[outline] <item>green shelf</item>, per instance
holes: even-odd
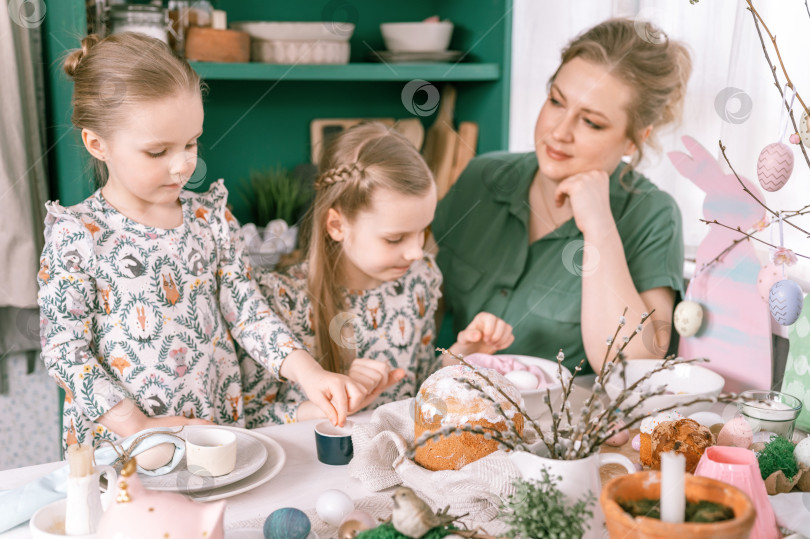
[[[342,81],[407,81],[417,79],[432,81],[496,81],[500,79],[501,69],[497,63],[399,63],[395,64],[373,63],[353,63],[342,65],[285,65],[254,63],[225,63],[191,62],[192,67],[206,80],[247,80]]]

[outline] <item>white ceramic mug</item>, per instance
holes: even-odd
[[[590,507],[593,511],[593,518],[590,528],[582,538],[586,539],[604,537],[604,517],[599,502],[599,496],[601,492],[601,482],[599,472],[601,466],[607,464],[618,464],[622,466],[630,473],[636,473],[636,467],[630,459],[618,453],[598,453],[585,458],[574,460],[560,460],[541,457],[529,452],[521,451],[514,451],[509,454],[510,459],[518,469],[524,479],[542,480],[541,468],[545,468],[551,475],[560,477],[557,487],[566,497],[571,504],[582,498],[588,492],[593,493],[595,500]]]
[[[237,439],[234,433],[224,429],[212,428],[203,428],[190,430],[186,436],[186,461],[188,470],[195,475],[218,477],[232,472],[235,468],[237,453]]]

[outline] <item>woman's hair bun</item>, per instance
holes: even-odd
[[[80,66],[82,61],[90,51],[92,47],[96,45],[101,39],[97,34],[91,34],[82,39],[80,48],[75,50],[68,55],[64,63],[64,69],[67,75],[73,78]]]

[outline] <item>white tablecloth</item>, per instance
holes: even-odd
[[[310,421],[295,424],[267,427],[256,430],[272,438],[280,444],[286,453],[286,462],[281,472],[268,482],[248,492],[228,498],[225,519],[226,528],[232,527],[235,523],[264,518],[276,509],[283,507],[296,507],[305,511],[313,508],[318,495],[328,489],[341,489],[354,499],[361,499],[375,494],[367,489],[357,480],[349,476],[347,466],[332,466],[320,463],[317,459],[313,429],[317,421]],[[61,461],[29,467],[0,471],[0,491],[13,488],[47,474],[63,464]],[[0,535],[2,539],[19,539],[31,537],[26,523]],[[364,412],[351,417],[356,422],[368,421],[372,412]]]

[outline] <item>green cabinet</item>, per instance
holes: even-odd
[[[206,166],[206,179],[197,189],[206,189],[210,181],[223,177],[231,192],[230,201],[239,220],[247,220],[247,208],[237,188],[250,171],[280,165],[290,168],[310,160],[310,120],[317,118],[363,117],[413,118],[402,102],[402,89],[409,80],[422,79],[438,86],[452,82],[458,90],[455,119],[479,123],[479,152],[507,149],[508,140],[512,0],[411,0],[407,2],[380,2],[376,0],[304,0],[283,3],[260,0],[219,0],[214,6],[227,11],[229,21],[266,20],[334,21],[353,22],[357,26],[351,40],[351,59],[348,65],[296,65],[192,63],[210,87],[205,102],[204,134],[200,140],[200,157]],[[77,131],[70,124],[70,81],[61,69],[61,58],[87,31],[84,0],[51,0],[46,2],[45,32],[49,88],[48,92],[50,163],[56,195],[67,205],[79,202],[92,192],[92,175]],[[386,64],[369,62],[371,51],[384,49],[379,23],[420,20],[432,15],[451,20],[455,25],[451,49],[467,52],[463,62],[439,64]],[[435,120],[433,115],[421,118],[426,128]]]

